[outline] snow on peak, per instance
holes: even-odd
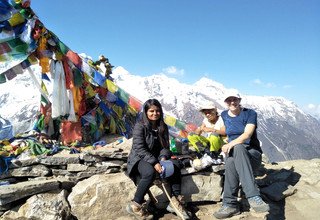
[[[121,66],[116,66],[118,67],[114,68],[112,72],[114,76],[126,75],[125,76],[130,75],[130,74],[126,69]]]
[[[226,88],[220,83],[205,77],[202,78],[192,85],[184,84],[173,78],[171,78],[163,74],[158,74],[144,77],[132,75],[122,67],[118,67],[113,71],[116,84],[127,91],[130,94],[143,101],[147,100],[149,98],[157,98],[162,102],[171,106],[175,106],[175,112],[179,112],[182,113],[186,103],[191,103],[196,108],[209,101],[211,101],[215,104],[221,112],[225,107],[224,99],[231,93],[240,94],[242,99],[242,105],[245,107],[250,107],[264,114],[266,118],[279,117],[283,119],[288,118],[295,120],[297,112],[303,115],[307,115],[293,103],[293,102],[282,97],[266,96],[262,96],[242,95],[237,89],[231,88]]]
[[[224,90],[225,89],[224,85],[220,83],[206,77],[203,77],[195,83],[194,86],[199,87],[213,87],[215,88]]]

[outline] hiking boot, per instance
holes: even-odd
[[[213,214],[217,219],[223,219],[227,218],[240,214],[240,212],[239,207],[233,207],[225,205],[222,205],[222,206],[218,211]]]
[[[182,219],[186,219],[184,220],[190,219],[189,215],[184,206],[185,206],[185,201],[183,196],[180,195],[176,197],[175,196],[171,197],[171,201],[168,205],[166,209],[168,212],[173,213],[174,213]]]
[[[263,201],[261,197],[259,196],[254,196],[249,198],[248,197],[248,202],[249,202],[251,209],[252,207],[255,212],[268,212],[270,209],[269,205]]]
[[[135,202],[136,201],[132,201],[127,205],[126,210],[127,212],[132,215],[138,220],[149,220],[153,219],[153,215],[152,214],[148,212],[146,205],[144,204],[141,205]]]

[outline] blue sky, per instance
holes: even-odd
[[[282,96],[295,102],[300,107],[305,109],[309,106],[313,112],[320,114],[320,36],[320,0],[314,0],[169,0],[93,0],[89,1],[69,0],[32,0],[31,6],[45,26],[53,32],[66,44],[77,53],[85,53],[95,59],[101,54],[105,55],[114,66],[122,66],[132,74],[146,76],[161,72],[176,78],[181,82],[192,84],[204,76],[223,84],[228,88],[237,88],[242,94],[253,95]]]

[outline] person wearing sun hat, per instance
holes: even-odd
[[[204,153],[208,153],[213,157],[217,157],[219,153],[221,147],[223,143],[222,135],[224,135],[224,133],[221,129],[223,122],[219,116],[216,106],[209,102],[199,107],[199,111],[203,114],[204,118],[201,126],[198,127],[194,133],[189,135],[188,138],[190,144],[194,147],[198,154],[198,157],[201,157]]]
[[[262,158],[262,150],[257,135],[257,113],[251,109],[240,106],[241,98],[238,93],[232,93],[227,95],[224,101],[228,108],[220,114],[225,126],[221,128],[226,132],[228,143],[224,144],[221,149],[226,155],[225,164],[225,170],[224,191],[223,195],[222,206],[218,211],[213,214],[217,219],[222,219],[231,217],[240,214],[239,205],[237,199],[240,184],[252,209],[257,212],[266,212],[270,210],[269,205],[264,202],[260,196],[260,192],[255,182],[254,172],[260,167]]]

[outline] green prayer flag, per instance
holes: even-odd
[[[0,74],[0,84],[3,83],[7,82],[6,81],[6,78],[4,74]]]

